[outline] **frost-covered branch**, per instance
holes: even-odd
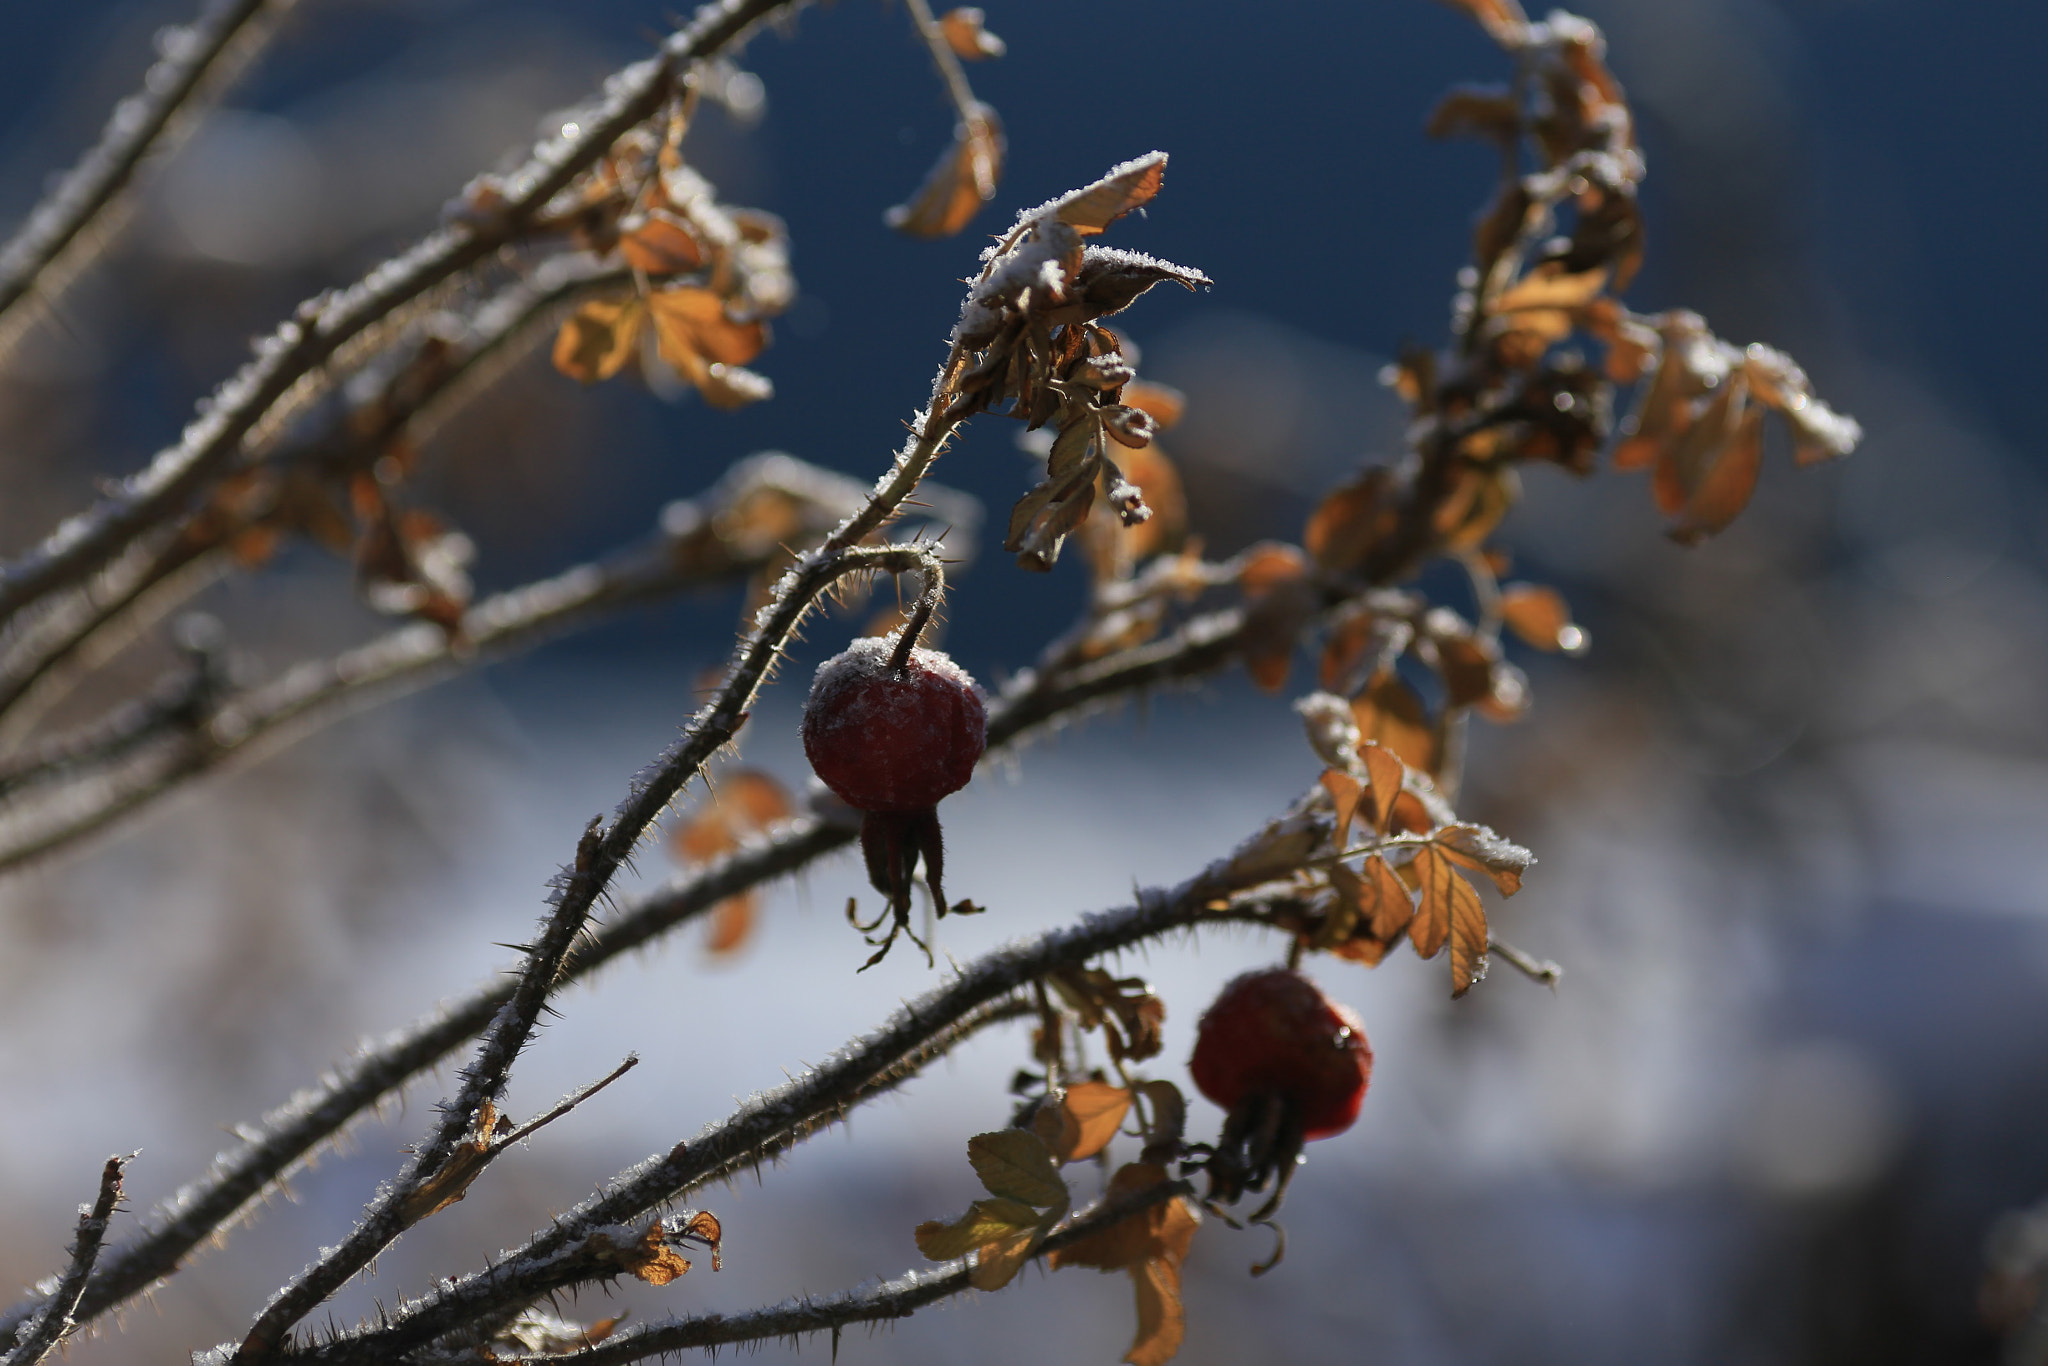
[[[256,356],[206,400],[177,443],[158,453],[145,470],[118,483],[86,511],[68,520],[32,551],[0,570],[0,620],[100,569],[145,531],[177,516],[200,487],[236,466],[245,438],[287,394],[305,394],[300,381],[318,375],[344,345],[520,236],[555,196],[624,134],[659,111],[685,67],[739,42],[764,18],[804,0],[713,0],[655,55],[613,75],[602,101],[514,172],[489,181],[486,210],[472,212],[374,269],[350,288],[309,299],[256,348]]]
[[[48,304],[113,233],[113,210],[149,158],[177,142],[200,114],[256,55],[296,0],[214,0],[191,25],[166,29],[158,38],[159,59],[147,70],[141,89],[117,103],[97,143],[57,183],[0,250],[0,358],[12,350],[34,318],[36,303]]]
[[[695,1315],[652,1321],[614,1332],[598,1344],[568,1353],[494,1356],[504,1366],[616,1366],[688,1350],[782,1339],[798,1340],[806,1335],[827,1332],[835,1336],[849,1325],[904,1319],[920,1309],[969,1290],[971,1266],[963,1259],[936,1268],[912,1270],[890,1280],[828,1296],[804,1296],[748,1313]],[[1158,1182],[1128,1198],[1103,1203],[1046,1237],[1030,1254],[1033,1261],[1047,1257],[1166,1201],[1195,1193],[1187,1181]],[[414,1366],[470,1366],[478,1358],[472,1353],[413,1357]]]
[[[644,1216],[711,1182],[735,1175],[858,1099],[866,1088],[975,1011],[1040,979],[1044,974],[1181,930],[1217,923],[1269,924],[1303,909],[1293,895],[1235,897],[1218,867],[1169,891],[1145,892],[1134,906],[1084,916],[1077,922],[999,949],[967,965],[953,981],[909,1003],[882,1027],[848,1045],[811,1072],[752,1099],[726,1120],[623,1174],[494,1266],[447,1283],[393,1312],[385,1324],[291,1353],[292,1359],[332,1365],[394,1361],[471,1322],[592,1278],[578,1253],[595,1233]]]
[[[76,1311],[100,1251],[109,1221],[121,1198],[123,1169],[134,1155],[109,1157],[103,1167],[96,1199],[90,1206],[80,1206],[80,1217],[66,1269],[39,1314],[0,1340],[0,1346],[11,1340],[13,1348],[0,1358],[0,1366],[35,1366],[77,1326]]]

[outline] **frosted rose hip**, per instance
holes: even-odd
[[[1293,970],[1281,968],[1245,974],[1230,982],[1202,1018],[1190,1070],[1201,1093],[1227,1110],[1235,1110],[1249,1098],[1267,1094],[1287,1105],[1304,1141],[1345,1131],[1357,1117],[1369,1080],[1372,1060],[1360,1020],[1349,1008],[1328,1000],[1314,984]]]
[[[901,675],[889,667],[893,641],[868,637],[822,665],[817,672],[803,718],[802,731],[805,752],[822,782],[852,806],[866,812],[908,812],[927,809],[967,784],[985,747],[986,710],[972,678],[940,651],[913,648]]]

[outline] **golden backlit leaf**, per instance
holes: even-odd
[[[1352,776],[1337,769],[1326,769],[1321,776],[1320,783],[1331,797],[1335,813],[1334,840],[1340,850],[1348,843],[1349,828],[1359,808],[1365,790]]]
[[[1562,651],[1575,653],[1583,650],[1584,633],[1572,623],[1568,605],[1556,589],[1545,586],[1523,583],[1505,586],[1501,592],[1501,613],[1504,624],[1518,637],[1535,648],[1550,652]]]
[[[1172,1213],[1177,1199],[1134,1213],[1051,1254],[1048,1261],[1055,1270],[1076,1266],[1108,1271],[1125,1269],[1152,1257],[1184,1255],[1186,1242]],[[1102,1200],[1105,1205],[1137,1196],[1170,1179],[1165,1166],[1138,1161],[1118,1167]]]
[[[973,1288],[984,1291],[999,1290],[1014,1278],[1044,1235],[1043,1227],[1036,1226],[1009,1234],[985,1244],[977,1250],[975,1263],[969,1274],[969,1283]]]
[[[979,103],[956,125],[954,139],[910,201],[887,210],[885,221],[891,227],[910,236],[929,239],[950,236],[962,230],[997,189],[1004,151],[1004,138],[993,108]]]
[[[1085,1081],[1068,1086],[1056,1112],[1058,1119],[1057,1136],[1050,1145],[1054,1159],[1062,1164],[1089,1159],[1100,1152],[1117,1133],[1131,1105],[1131,1092],[1104,1082]]]
[[[1488,827],[1465,823],[1443,826],[1431,834],[1432,841],[1442,853],[1455,862],[1489,877],[1503,896],[1513,896],[1520,888],[1524,873],[1536,860],[1532,852],[1503,838]]]
[[[1420,849],[1412,865],[1419,880],[1420,901],[1409,934],[1419,956],[1429,959],[1450,943],[1454,998],[1460,997],[1485,974],[1488,935],[1483,906],[1476,891],[1457,871],[1451,859],[1433,845]]]
[[[651,292],[645,300],[654,323],[662,357],[680,371],[684,366],[676,357],[692,352],[710,361],[742,366],[759,355],[768,342],[767,324],[759,320],[737,322],[729,316],[725,302],[715,291],[689,286]]]
[[[1185,1314],[1180,1292],[1180,1272],[1178,1264],[1155,1258],[1130,1269],[1135,1289],[1138,1323],[1135,1341],[1122,1360],[1132,1366],[1162,1366],[1174,1357],[1185,1337]]]
[[[1370,968],[1375,967],[1384,961],[1391,945],[1368,936],[1355,936],[1323,950],[1338,958]]]
[[[938,27],[949,48],[963,60],[981,60],[1000,57],[1006,52],[1006,46],[1000,38],[984,29],[985,14],[979,7],[961,7],[953,9],[939,18]]]
[[[1161,429],[1169,429],[1179,422],[1185,410],[1186,399],[1182,392],[1169,386],[1145,380],[1131,380],[1123,386],[1121,397],[1123,403],[1149,413]]]
[[[722,956],[737,951],[751,936],[756,921],[759,902],[757,894],[751,891],[722,900],[712,909],[709,929],[706,936],[706,948],[713,956]]]
[[[1746,506],[1754,491],[1761,468],[1763,407],[1752,405],[1740,415],[1730,438],[1710,456],[1675,523],[1666,533],[1681,544],[1691,544],[1724,530]]]
[[[1441,635],[1430,641],[1436,656],[1437,671],[1444,684],[1446,706],[1454,708],[1471,706],[1492,696],[1498,648],[1462,629],[1456,633]]]
[[[1362,693],[1352,700],[1351,707],[1362,737],[1383,745],[1408,766],[1433,775],[1439,762],[1440,750],[1438,735],[1420,698],[1394,670],[1383,668],[1375,673]]]
[[[1247,601],[1243,648],[1247,667],[1256,685],[1268,692],[1276,692],[1284,685],[1299,634],[1314,608],[1312,585],[1307,578],[1307,562],[1299,548],[1281,543],[1269,542],[1252,547],[1241,559],[1240,581]]]
[[[1056,216],[1084,236],[1099,233],[1124,214],[1149,202],[1159,192],[1168,158],[1164,152],[1154,152],[1115,167],[1107,176],[1062,198],[1056,208]]]
[[[1303,544],[1314,561],[1324,569],[1340,573],[1358,569],[1394,529],[1398,518],[1390,496],[1394,472],[1383,466],[1375,466],[1330,492],[1320,503],[1306,525]]]
[[[678,217],[663,210],[653,210],[637,223],[630,219],[621,225],[619,248],[622,258],[634,269],[658,277],[694,270],[704,264],[702,247]]]
[[[962,1257],[999,1239],[1038,1228],[1042,1217],[1038,1210],[1019,1201],[997,1198],[976,1200],[964,1215],[951,1223],[928,1221],[917,1226],[913,1234],[920,1252],[929,1259],[942,1261]]]
[[[612,377],[634,356],[645,313],[637,297],[620,300],[592,300],[582,305],[563,324],[553,345],[552,360],[558,372],[589,385]]]
[[[996,1196],[1042,1207],[1063,1205],[1070,1196],[1044,1141],[1028,1130],[1008,1129],[973,1136],[968,1142],[969,1161],[986,1189]]]
[[[1568,271],[1562,261],[1546,261],[1532,268],[1517,282],[1503,291],[1493,304],[1495,313],[1510,314],[1530,310],[1574,310],[1584,307],[1598,297],[1607,283],[1609,272],[1605,265],[1578,272]]]
[[[1408,887],[1384,858],[1376,855],[1365,859],[1360,871],[1363,890],[1360,905],[1371,938],[1383,944],[1390,943],[1408,930],[1414,916],[1415,907]]]
[[[1394,817],[1396,802],[1403,789],[1407,767],[1397,752],[1372,737],[1367,737],[1359,746],[1359,754],[1366,767],[1371,793],[1371,810],[1374,828],[1383,836],[1389,832]]]

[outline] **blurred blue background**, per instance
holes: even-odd
[[[1635,108],[1648,161],[1649,263],[1629,302],[1699,309],[1724,337],[1785,347],[1870,435],[1849,463],[1801,473],[1775,458],[1744,521],[1695,552],[1664,542],[1641,479],[1538,471],[1505,535],[1521,575],[1561,586],[1595,641],[1586,660],[1529,659],[1538,708],[1522,726],[1477,736],[1465,807],[1543,857],[1501,932],[1569,969],[1555,997],[1505,972],[1452,1008],[1437,963],[1320,971],[1365,1017],[1380,1063],[1364,1122],[1316,1151],[1295,1187],[1286,1267],[1250,1283],[1263,1243],[1213,1227],[1195,1244],[1187,1361],[1955,1362],[1997,1359],[1975,1303],[1985,1238],[2002,1212],[2048,1196],[2048,618],[2039,425],[2043,122],[2034,106],[2048,23],[2036,7],[1871,0],[1612,0],[1588,6]],[[1399,345],[1436,343],[1495,160],[1483,145],[1429,143],[1421,121],[1448,86],[1506,78],[1508,62],[1458,13],[1417,0],[1359,6],[1048,0],[986,7],[1009,55],[969,71],[1009,132],[1001,193],[959,240],[911,242],[882,227],[950,134],[952,116],[899,8],[840,0],[747,49],[768,101],[756,124],[707,113],[685,149],[727,199],[785,217],[802,297],[759,362],[778,397],[735,415],[657,398],[627,379],[584,391],[531,359],[435,439],[424,479],[478,546],[481,587],[510,586],[633,537],[743,454],[772,447],[863,477],[881,466],[927,387],[983,233],[1154,146],[1173,154],[1164,193],[1111,240],[1206,270],[1213,292],[1155,291],[1126,317],[1148,374],[1189,392],[1188,420],[1165,440],[1189,480],[1192,524],[1217,551],[1297,533],[1316,494],[1367,458],[1398,455],[1402,415],[1374,378]],[[140,1208],[204,1163],[222,1126],[253,1118],[348,1047],[493,970],[576,831],[668,737],[730,636],[738,592],[645,610],[347,726],[0,891],[0,1088],[15,1100],[0,1152],[0,1283],[45,1275],[101,1152],[146,1147],[131,1183]],[[305,0],[269,52],[145,192],[130,228],[0,376],[8,553],[174,436],[204,394],[298,298],[349,279],[436,222],[441,203],[646,48],[673,16],[651,3]],[[857,881],[837,865],[772,898],[761,939],[729,967],[678,944],[574,997],[521,1078],[528,1109],[640,1048],[644,1069],[383,1260],[379,1295],[476,1262],[614,1169],[686,1134],[931,981],[908,955],[849,983],[859,950],[835,912]],[[1232,679],[1083,726],[948,804],[958,890],[998,912],[947,934],[956,955],[1187,874],[1282,807],[1315,773],[1286,705]],[[735,1232],[728,1271],[621,1298],[640,1314],[743,1306],[913,1265],[908,1228],[971,1199],[963,1139],[1002,1122],[1020,1040],[995,1036],[717,1207]],[[154,31],[186,8],[144,0],[0,12],[0,222],[15,222],[139,76]],[[418,1104],[296,1183],[306,1207],[273,1209],[74,1360],[157,1360],[237,1331],[278,1275],[344,1226],[421,1122]],[[1035,1276],[842,1349],[857,1360],[1114,1360],[1130,1323],[1120,1280]],[[1034,579],[992,554],[967,569],[952,600],[949,648],[987,683],[1025,665],[1081,605],[1080,566]],[[346,567],[305,549],[208,602],[271,669],[375,629],[346,599]],[[1147,961],[1173,1008],[1169,1076],[1215,983],[1278,950],[1222,936]],[[1009,423],[983,420],[936,471],[1000,517],[1033,477]],[[787,687],[756,716],[746,760],[800,781]],[[839,646],[821,627],[798,669]]]

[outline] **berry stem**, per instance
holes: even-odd
[[[942,563],[934,553],[920,560],[917,567],[923,578],[923,589],[908,619],[902,628],[890,661],[891,672],[899,676],[907,675],[911,651],[915,648],[944,594],[945,581]]]

